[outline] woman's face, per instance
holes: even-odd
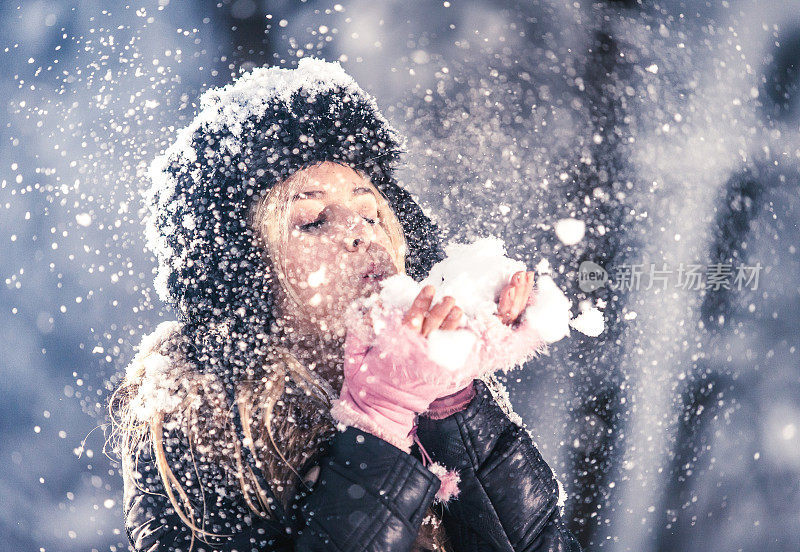
[[[370,294],[378,289],[379,280],[399,272],[393,260],[396,256],[388,235],[380,223],[378,209],[379,193],[372,183],[350,168],[333,162],[326,162],[304,169],[308,178],[303,185],[290,195],[288,241],[283,252],[285,276],[300,302],[300,308],[287,302],[284,293],[280,312],[293,318],[291,326],[304,333],[322,333],[342,337],[344,333],[343,315],[346,309],[353,300]]]

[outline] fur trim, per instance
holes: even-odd
[[[497,374],[487,374],[479,378],[486,386],[493,399],[505,414],[513,423],[519,427],[524,427],[523,420],[513,409],[509,394],[504,384],[498,378]]]
[[[219,224],[219,220],[245,220],[254,198],[261,197],[276,183],[284,180],[297,170],[322,161],[336,161],[361,170],[384,193],[402,225],[407,242],[406,272],[413,277],[423,279],[432,265],[443,257],[438,228],[423,212],[410,193],[399,185],[392,173],[406,146],[406,140],[381,114],[373,97],[360,88],[338,63],[307,57],[300,59],[295,69],[257,67],[225,86],[208,90],[200,97],[200,110],[189,125],[177,132],[175,141],[153,161],[146,173],[153,184],[144,191],[146,244],[158,261],[155,289],[159,297],[188,318],[207,315],[216,321],[221,307],[230,318],[242,307],[248,315],[271,313],[274,298],[254,280],[255,291],[264,291],[257,302],[230,282],[251,281],[269,272],[259,249],[238,224]],[[211,202],[213,209],[201,208]],[[259,179],[251,178],[258,169]],[[270,319],[262,322],[267,329]]]
[[[489,319],[472,320],[467,322],[480,337],[480,363],[488,368],[484,373],[500,371],[506,372],[526,363],[544,354],[549,354],[548,344],[532,324],[527,323],[526,315],[530,306],[523,313],[521,323],[515,328],[502,323],[497,317],[493,316]]]
[[[180,411],[188,400],[200,400],[199,396],[190,390],[199,388],[210,389],[214,387],[215,376],[198,372],[194,366],[184,360],[176,351],[177,340],[181,339],[181,323],[177,321],[166,321],[159,324],[153,332],[144,336],[136,348],[137,352],[127,367],[125,378],[127,383],[135,385],[135,394],[130,398],[129,406],[136,419],[143,421],[151,420],[157,414],[167,415]]]

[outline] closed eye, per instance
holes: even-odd
[[[304,231],[310,231],[321,226],[327,220],[323,217],[321,217],[315,221],[305,224],[299,226],[300,229]],[[363,217],[369,224],[373,225],[377,224],[377,220],[366,217]]]
[[[321,218],[316,221],[302,225],[299,226],[300,229],[304,231],[309,231],[322,225],[325,221],[325,219]]]

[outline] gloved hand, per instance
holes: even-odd
[[[460,317],[460,309],[454,307],[452,299],[443,301],[433,308],[424,320],[419,316],[420,306],[429,305],[433,297],[432,288],[428,287],[422,291],[409,311],[410,318],[397,308],[387,308],[373,311],[374,319],[365,319],[364,314],[351,311],[348,316],[348,330],[345,342],[344,382],[339,398],[333,403],[331,415],[342,424],[353,426],[377,436],[409,453],[413,439],[411,435],[416,415],[427,410],[432,401],[439,397],[454,393],[468,384],[477,375],[465,372],[454,373],[429,358],[427,335],[438,325],[445,329],[454,327]]]
[[[484,368],[477,373],[483,374],[510,370],[548,352],[548,343],[559,340],[569,333],[570,302],[549,278],[543,277],[534,284],[531,272],[530,284],[521,284],[520,295],[514,297],[513,301],[516,306],[508,312],[502,307],[503,301],[501,296],[500,312],[490,317],[467,318],[466,327],[474,332],[480,339],[468,362],[477,363]],[[469,371],[476,371],[473,367]]]
[[[348,315],[348,331],[345,344],[344,386],[331,411],[335,419],[378,436],[408,452],[412,442],[410,435],[416,414],[425,412],[436,399],[459,393],[475,379],[485,374],[509,370],[547,351],[547,343],[552,337],[544,338],[549,326],[565,326],[569,319],[568,301],[564,304],[552,290],[529,289],[533,286],[532,278],[522,286],[529,290],[517,297],[524,309],[516,322],[511,318],[511,326],[503,324],[504,309],[496,316],[467,319],[463,326],[477,337],[460,366],[446,368],[431,359],[442,357],[441,353],[432,356],[427,338],[414,328],[396,307],[386,307],[371,311],[378,318],[365,321],[363,315]],[[445,312],[439,309],[438,313],[425,319],[427,334],[439,328],[430,326],[429,320],[442,321]],[[444,405],[447,410],[440,410],[440,401],[433,406],[439,415],[452,410],[453,404]],[[408,312],[417,314],[422,292]],[[461,408],[470,402],[460,393],[457,399]],[[450,322],[441,329],[456,329],[457,324]],[[426,297],[429,305],[432,298],[431,294]]]
[[[483,373],[490,373],[499,370],[507,370],[547,351],[547,340],[540,328],[553,313],[548,305],[544,305],[539,300],[543,295],[541,289],[534,288],[535,274],[531,272],[517,272],[503,289],[498,298],[498,311],[492,320],[468,321],[467,325],[481,338],[470,360],[484,367]],[[466,408],[475,395],[474,385],[471,381],[466,387],[451,395],[438,398],[429,407],[425,417],[433,419],[442,419]],[[544,302],[550,303],[552,299]]]

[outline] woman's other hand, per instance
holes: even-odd
[[[431,284],[422,289],[403,318],[403,324],[410,329],[417,331],[426,338],[434,329],[451,330],[458,328],[463,313],[462,309],[455,305],[455,299],[451,296],[446,296],[435,306],[431,307],[432,301],[435,294],[435,289]]]
[[[513,275],[509,284],[504,287],[499,296],[498,312],[496,314],[503,324],[510,325],[517,321],[521,314],[528,306],[529,299],[535,282],[535,273],[520,271]],[[425,415],[432,419],[442,419],[466,408],[475,395],[474,385],[470,383],[467,387],[458,392],[448,396],[439,398],[430,405]],[[540,343],[537,339],[527,339],[522,339],[531,343]],[[426,306],[421,302],[421,306]]]
[[[501,290],[498,303],[498,311],[495,315],[506,325],[511,325],[516,321],[527,306],[529,296],[533,288],[535,280],[535,273],[531,271],[527,272],[521,271],[513,275],[510,282]]]

